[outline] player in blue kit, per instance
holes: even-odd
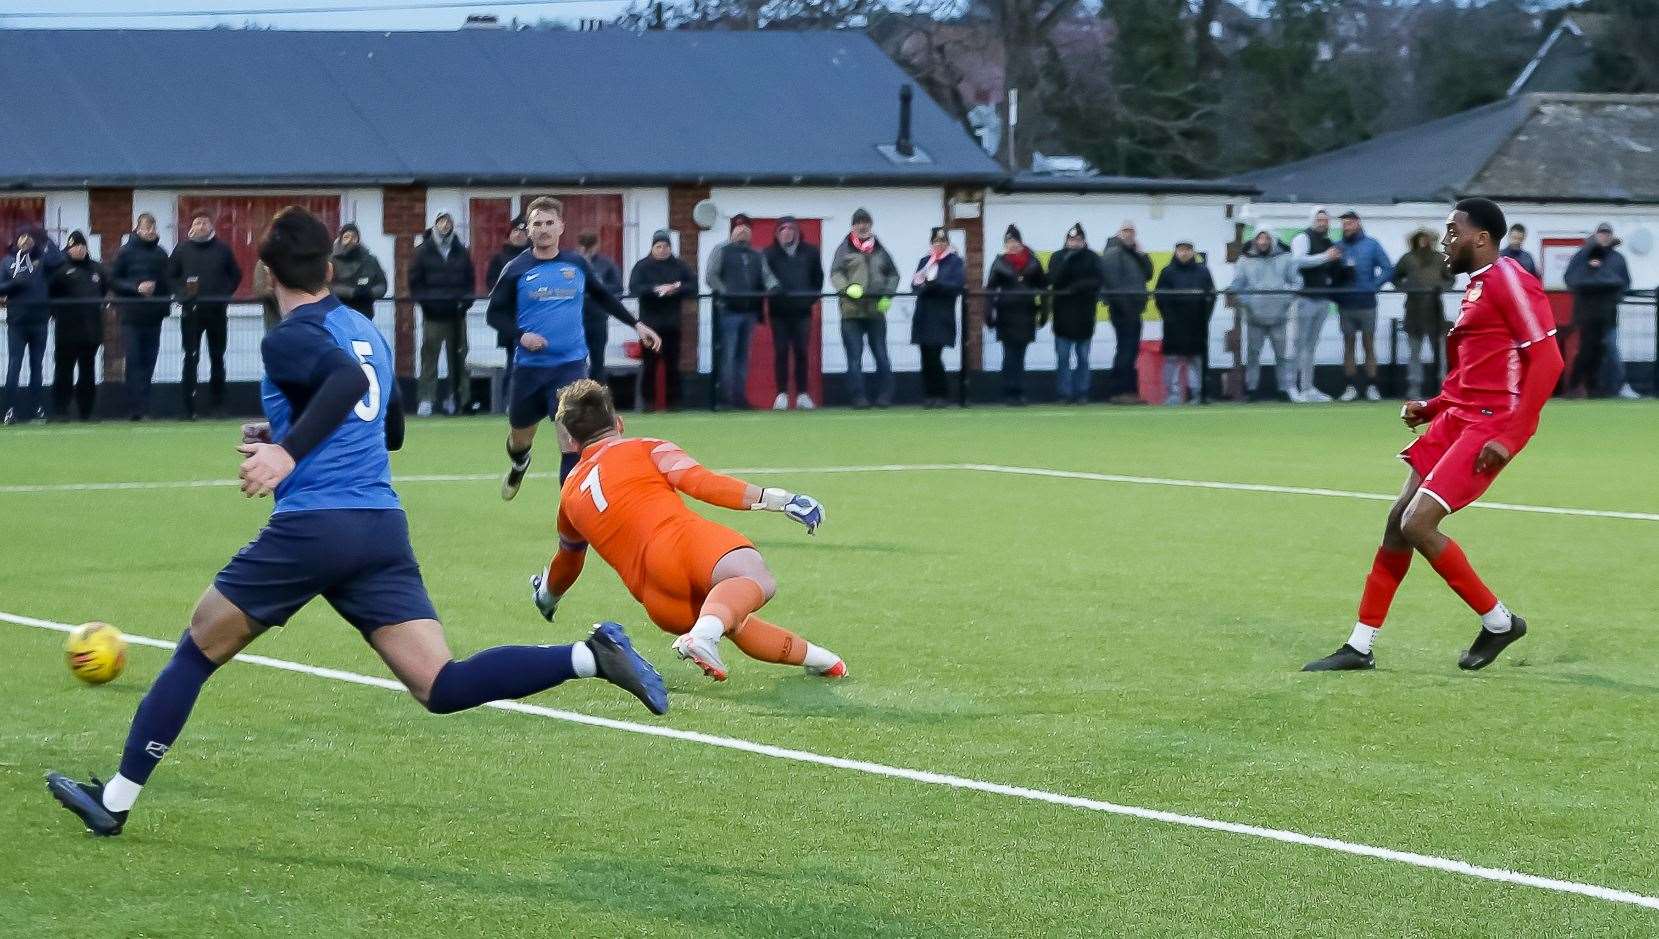
[[[245,425],[240,476],[245,496],[275,495],[273,514],[258,536],[231,560],[200,599],[176,650],[141,702],[132,723],[117,774],[107,784],[47,774],[48,791],[97,835],[118,835],[143,785],[179,735],[207,678],[271,626],[281,625],[319,595],[360,632],[411,694],[433,713],[448,713],[536,693],[576,677],[601,677],[637,696],[653,713],[664,714],[669,704],[661,677],[635,650],[618,624],[600,623],[585,642],[556,646],[498,646],[455,661],[427,592],[409,540],[407,521],[391,482],[389,451],[399,449],[405,431],[390,348],[368,320],[329,294],[331,237],[321,220],[292,205],[276,216],[258,254],[272,272],[283,321],[263,340],[263,404],[269,423]]]
[[[506,448],[510,463],[500,491],[504,501],[515,498],[530,465],[532,444],[542,419],[552,420],[557,411],[559,390],[588,376],[588,349],[583,322],[584,299],[589,297],[613,317],[635,328],[642,344],[651,351],[660,348],[660,336],[636,318],[597,282],[585,257],[577,252],[560,250],[558,244],[564,230],[563,207],[557,200],[540,196],[525,207],[532,247],[508,263],[491,289],[487,318],[493,323],[515,323],[519,337],[510,384],[508,413],[510,430]],[[578,446],[561,438],[560,485],[579,460]]]

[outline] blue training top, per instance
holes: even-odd
[[[578,252],[562,250],[551,259],[539,259],[528,249],[505,266],[492,290],[489,305],[492,309],[503,307],[514,311],[518,333],[537,333],[549,343],[544,349],[532,352],[520,347],[515,351],[514,366],[553,367],[588,358],[588,353],[583,322],[584,299],[593,275],[588,261]]]
[[[369,392],[338,427],[299,462],[293,472],[276,488],[274,513],[335,509],[399,509],[401,503],[392,487],[385,424],[388,397],[395,392],[392,353],[385,339],[364,316],[332,298],[298,307],[265,337],[261,349],[265,372],[262,382],[262,402],[273,440],[282,440],[329,374],[344,362],[361,367],[369,380]]]

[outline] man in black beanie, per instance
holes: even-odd
[[[356,224],[348,222],[340,227],[332,255],[333,275],[330,291],[344,304],[372,320],[374,316],[375,302],[384,297],[388,289],[388,280],[378,259],[363,245],[360,230]]]
[[[96,391],[95,359],[103,338],[103,305],[109,290],[108,273],[100,263],[91,257],[85,235],[77,229],[68,236],[64,250],[66,263],[51,276],[50,295],[53,301],[52,319],[55,324],[55,365],[52,391],[55,419],[67,419],[72,392],[81,421],[92,420]]]
[[[655,330],[661,337],[660,348],[643,350],[641,399],[647,409],[656,409],[659,372],[662,380],[662,398],[665,409],[673,409],[678,405],[680,388],[681,322],[685,298],[696,294],[696,277],[689,267],[673,253],[670,232],[659,229],[653,237],[649,254],[634,264],[629,277],[628,293],[638,299],[640,321]]]

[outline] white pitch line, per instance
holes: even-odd
[[[1012,786],[953,775],[825,755],[734,738],[599,717],[515,701],[499,701],[484,705],[494,709],[635,734],[665,738],[780,759],[951,788],[991,794],[1198,829],[1228,833],[1376,859],[1497,882],[1659,910],[1659,898],[1602,886],[1477,865],[1454,859],[1351,842],[1290,831],[1116,803],[1019,786]],[[395,680],[256,655],[240,654],[234,661],[345,682],[403,692],[405,687]],[[0,612],[0,621],[61,632],[74,630],[71,624]],[[128,643],[171,650],[176,643],[127,633]]]
[[[1398,495],[1326,488],[1168,478],[978,463],[895,463],[814,467],[740,467],[721,470],[726,473],[756,475],[791,475],[936,471],[964,471],[1169,487],[1340,498],[1393,503]],[[199,480],[0,485],[0,495],[61,492],[183,489],[235,487],[237,480]],[[1659,513],[1631,512],[1497,502],[1474,502],[1469,508],[1537,514],[1659,522]],[[412,483],[485,481],[500,478],[498,473],[424,474],[394,476],[394,484]],[[554,478],[554,472],[527,473],[528,478]]]

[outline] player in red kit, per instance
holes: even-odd
[[[1527,621],[1509,611],[1477,575],[1458,544],[1438,530],[1443,519],[1478,499],[1507,464],[1527,445],[1563,370],[1553,315],[1538,279],[1498,252],[1507,227],[1501,209],[1488,199],[1472,198],[1459,201],[1448,219],[1442,241],[1451,275],[1469,274],[1457,322],[1447,337],[1448,374],[1440,394],[1427,401],[1408,401],[1400,415],[1409,428],[1428,424],[1428,430],[1399,455],[1411,467],[1404,490],[1389,512],[1383,540],[1366,581],[1353,634],[1338,651],[1306,665],[1304,671],[1362,670],[1376,667],[1370,648],[1416,550],[1481,619],[1481,631],[1457,664],[1468,671],[1489,665],[1505,647],[1526,635]]]

